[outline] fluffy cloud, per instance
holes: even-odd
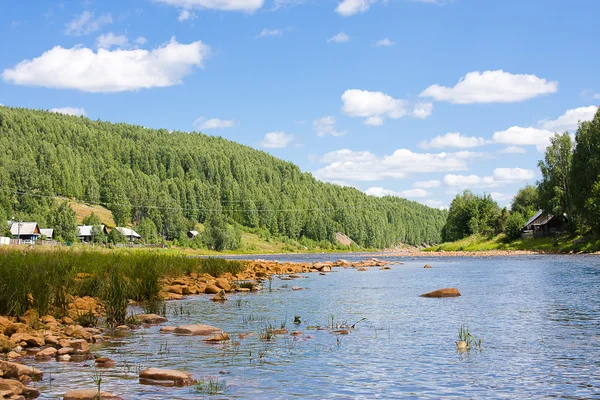
[[[429,199],[422,202],[423,204],[428,206],[432,208],[436,208],[441,210],[445,210],[449,208],[448,207],[443,205],[443,202],[438,200],[435,200]]]
[[[335,117],[331,116],[327,116],[313,121],[313,128],[316,132],[318,136],[323,136],[330,135],[336,137],[342,136],[348,133],[345,131],[336,131],[335,128],[336,121]]]
[[[578,121],[587,121],[592,120],[599,107],[593,105],[586,107],[581,107],[567,110],[566,112],[555,120],[543,120],[538,122],[538,124],[541,128],[555,132],[561,132],[570,131],[572,134],[578,127]]]
[[[339,14],[345,17],[354,15],[358,13],[363,13],[367,11],[370,7],[370,6],[376,2],[376,0],[342,0],[338,5],[335,10]]]
[[[466,170],[469,160],[478,156],[478,153],[465,152],[451,153],[415,153],[406,149],[399,149],[389,156],[378,157],[367,151],[355,152],[348,149],[344,149],[325,154],[321,161],[329,164],[313,173],[319,179],[326,181],[340,180],[347,181],[374,181],[389,178],[404,178],[412,174],[434,172],[459,171]]]
[[[428,192],[422,189],[411,189],[398,192],[393,191],[385,189],[381,187],[371,187],[364,192],[368,195],[377,197],[390,196],[394,196],[406,198],[420,198],[428,196],[429,194]]]
[[[383,39],[376,42],[375,42],[374,46],[377,47],[385,47],[394,46],[395,44],[396,43],[392,41],[387,37]]]
[[[456,132],[457,133],[448,133],[442,136],[438,136],[428,141],[423,141],[419,143],[419,146],[426,149],[431,148],[470,148],[482,146],[485,144],[485,140],[480,137],[468,137]]]
[[[445,185],[460,188],[472,187],[487,188],[501,186],[505,184],[519,182],[530,181],[535,178],[535,172],[531,170],[519,168],[496,168],[493,172],[492,176],[481,177],[477,175],[460,175],[448,174],[444,176],[443,180]]]
[[[183,22],[187,20],[193,20],[197,18],[196,14],[186,9],[182,10],[181,9],[179,16],[178,15],[178,20],[179,22]]]
[[[438,101],[443,101],[458,104],[508,102],[520,102],[541,95],[555,93],[558,89],[558,83],[554,81],[550,82],[534,75],[512,74],[501,70],[480,72],[476,71],[467,73],[454,87],[446,87],[435,84],[425,89],[419,96],[432,98]]]
[[[127,36],[114,34],[113,32],[109,32],[109,33],[98,36],[96,40],[96,44],[98,48],[109,49],[114,46],[117,47],[126,47],[128,43],[128,39]]]
[[[353,117],[366,117],[365,124],[370,125],[382,125],[384,116],[395,119],[400,118],[406,115],[408,106],[407,101],[394,98],[384,93],[355,89],[351,89],[345,91],[341,98],[343,103],[342,112]]]
[[[2,74],[3,81],[17,85],[38,86],[53,88],[75,89],[87,92],[114,92],[129,91],[157,87],[166,87],[180,84],[183,78],[191,73],[194,67],[202,67],[204,59],[209,55],[210,48],[199,41],[188,44],[180,44],[173,38],[169,43],[150,51],[141,49],[131,50],[113,50],[99,49],[96,54],[92,49],[78,46],[68,49],[57,46],[38,57],[31,60],[24,60],[11,69],[5,69]]]
[[[83,108],[71,107],[64,107],[60,108],[53,108],[48,111],[67,115],[80,116],[86,116],[86,112]]]
[[[346,34],[342,32],[340,32],[327,40],[328,43],[332,42],[337,43],[344,43],[349,41],[350,39],[350,37]]]
[[[425,181],[415,182],[412,187],[418,188],[422,188],[422,189],[439,187],[442,183],[438,180],[428,180],[430,181]]]
[[[414,117],[420,119],[424,119],[428,117],[432,114],[433,108],[433,104],[429,102],[421,102],[415,104],[411,114]]]
[[[277,10],[281,8],[288,8],[303,4],[306,0],[274,0],[272,10]]]
[[[499,153],[504,154],[522,154],[526,153],[526,150],[521,147],[515,146],[509,146],[499,151]]]
[[[294,135],[286,133],[282,131],[278,131],[276,132],[272,132],[265,134],[265,135],[261,143],[262,147],[267,148],[285,148],[289,146],[294,140]]]
[[[261,8],[264,4],[264,0],[155,0],[155,1],[186,9],[210,9],[224,11],[238,11],[251,13]]]
[[[200,117],[193,122],[193,125],[196,129],[201,130],[219,129],[232,128],[235,126],[234,120],[223,120],[216,118],[211,119],[207,119],[203,117]]]
[[[550,142],[550,138],[555,134],[552,131],[530,127],[526,128],[517,126],[513,126],[506,130],[495,132],[493,135],[492,142],[500,144],[517,146],[530,145],[535,145],[539,151],[543,151],[547,147]]]
[[[82,14],[65,24],[65,34],[69,35],[80,36],[85,34],[89,34],[98,30],[104,25],[112,23],[112,18],[110,14],[105,14],[95,17],[94,13],[89,11],[84,11]]]

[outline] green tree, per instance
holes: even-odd
[[[67,242],[71,242],[75,241],[77,233],[77,221],[75,212],[67,202],[62,202],[53,208],[51,225],[54,229],[55,238],[60,239]]]
[[[93,211],[91,214],[83,218],[82,223],[84,225],[89,225],[93,226],[97,225],[101,225],[101,223],[100,219],[97,214],[96,215]]]
[[[514,212],[509,215],[506,223],[505,232],[506,237],[510,240],[514,240],[518,239],[523,228],[526,222],[525,217],[519,212]]]
[[[528,185],[521,189],[520,189],[513,199],[511,206],[511,211],[513,212],[520,213],[524,218],[528,219],[534,215],[539,209],[539,200],[538,189],[532,185]]]

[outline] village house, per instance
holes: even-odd
[[[18,244],[34,244],[36,240],[40,238],[41,234],[39,226],[36,222],[27,222],[9,221],[11,235],[16,239]]]
[[[529,219],[521,231],[521,239],[536,237],[534,238],[553,236],[563,232],[565,223],[566,223],[567,219],[565,215],[561,216],[555,216],[550,213],[540,209],[536,214]]]
[[[141,239],[141,236],[132,229],[123,227],[116,227],[116,228],[128,241],[133,242],[133,241]]]
[[[53,238],[54,229],[50,228],[46,228],[44,229],[40,229],[41,236],[43,236],[48,240],[52,240]]]
[[[91,225],[86,225],[82,226],[78,226],[78,236],[79,240],[83,242],[88,243],[92,242],[93,238],[93,226]],[[106,236],[108,233],[107,229],[105,225],[100,225],[100,227],[102,231]]]
[[[188,238],[192,239],[198,236],[199,234],[199,232],[195,230],[190,230],[192,231],[188,231],[187,234]]]

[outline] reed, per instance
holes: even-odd
[[[217,378],[210,377],[200,381],[196,383],[195,392],[199,394],[214,395],[223,394],[227,389],[227,385],[225,381],[220,380]]]

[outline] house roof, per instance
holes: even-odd
[[[540,209],[535,214],[535,215],[530,218],[525,225],[525,227],[529,226],[532,223],[541,215],[544,213],[544,210]]]
[[[91,225],[85,225],[83,226],[78,226],[78,236],[81,237],[90,237],[92,236],[92,232],[93,226]],[[100,226],[103,232],[105,230],[105,226],[104,225],[100,225]]]
[[[10,230],[12,235],[40,235],[40,230],[36,222],[16,222],[16,221],[12,223]]]
[[[132,229],[123,227],[116,227],[116,228],[122,235],[127,237],[132,236],[135,238],[141,238],[141,236]]]
[[[50,228],[43,228],[45,229],[40,229],[40,233],[50,239],[51,238],[53,238],[53,233],[54,229]]]
[[[192,231],[188,231],[188,234],[190,234],[194,237],[198,236],[199,234],[199,232],[195,230],[190,230]]]

